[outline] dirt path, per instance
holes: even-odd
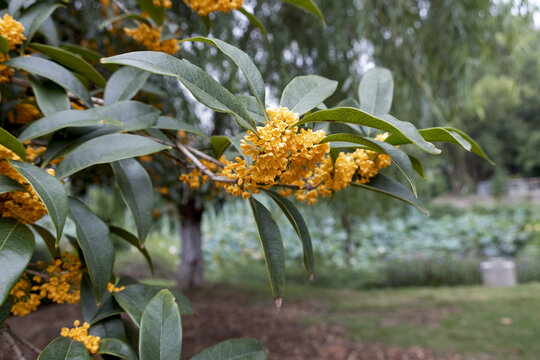
[[[286,302],[279,316],[276,316],[271,300],[255,300],[249,295],[237,295],[223,288],[215,288],[209,290],[188,294],[194,305],[197,315],[183,317],[183,359],[187,359],[208,346],[233,337],[253,337],[262,342],[270,351],[269,359],[282,360],[297,360],[312,359],[337,360],[459,360],[460,356],[435,357],[430,353],[418,347],[403,348],[378,344],[367,344],[354,341],[348,338],[341,327],[318,324],[308,327],[301,324],[301,319],[322,310],[321,304],[314,302],[299,303],[295,302]],[[49,341],[57,336],[62,326],[70,326],[75,318],[80,318],[78,306],[50,305],[23,318],[12,318],[7,321],[15,333],[33,342],[42,349]],[[11,360],[15,358],[4,339],[0,339],[0,360]],[[36,355],[25,351],[26,359],[35,359]]]

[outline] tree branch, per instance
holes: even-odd
[[[12,338],[20,343],[26,347],[33,352],[39,355],[44,350],[42,350],[38,348],[28,340],[21,338],[13,332],[9,326],[10,325],[4,324],[2,331],[9,334]]]
[[[6,340],[11,348],[14,352],[17,360],[26,360],[21,349],[18,345],[15,339],[11,333],[6,326],[8,325],[4,325],[1,329],[0,327],[0,332],[6,339]]]

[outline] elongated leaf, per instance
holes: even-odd
[[[105,338],[100,340],[98,354],[106,354],[116,356],[124,359],[131,360],[136,360],[138,359],[137,355],[133,349],[125,342],[121,340],[114,338]]]
[[[154,206],[154,194],[151,180],[147,172],[141,164],[136,160],[132,158],[128,158],[117,162],[111,163],[112,168],[114,172],[117,184],[123,199],[133,216],[137,229],[140,243],[143,244],[149,231],[152,221],[152,217]]]
[[[139,344],[139,352],[141,360],[164,360],[179,359],[181,354],[182,335],[182,331],[180,315],[174,296],[167,290],[162,290],[150,300],[143,313],[141,320]]]
[[[269,41],[268,34],[266,29],[260,20],[253,14],[249,12],[245,9],[241,8],[237,10],[245,15],[251,23],[257,27],[261,32],[264,36],[267,41]]]
[[[314,268],[314,258],[311,237],[307,226],[301,214],[291,201],[282,196],[278,193],[270,190],[266,190],[266,193],[275,201],[285,214],[302,242],[303,250],[303,256],[304,264],[309,276],[313,278]]]
[[[79,45],[66,43],[64,43],[59,46],[63,49],[79,55],[88,62],[93,63],[99,63],[100,59],[105,56],[95,51]]]
[[[129,243],[139,250],[146,260],[151,270],[152,274],[154,273],[153,263],[149,253],[144,246],[140,244],[139,240],[136,236],[125,230],[121,228],[113,226],[110,226],[109,228],[112,234],[115,234]]]
[[[31,224],[31,226],[41,237],[45,243],[50,253],[53,258],[59,258],[61,255],[59,248],[57,247],[56,238],[45,228],[39,225],[35,224]]]
[[[256,123],[264,125],[266,121],[265,116],[266,111],[261,111],[261,108],[260,108],[256,98],[252,96],[246,95],[238,95],[237,97],[242,103],[248,112],[250,116],[254,119]]]
[[[80,292],[82,316],[84,321],[92,325],[106,318],[118,315],[123,312],[122,308],[118,305],[112,294],[106,291],[101,299],[99,305],[96,304],[91,282],[87,274],[85,274],[82,279]]]
[[[0,175],[0,194],[2,194],[8,192],[16,191],[20,191],[27,192],[26,188],[16,181],[9,177],[8,176]]]
[[[2,326],[9,316],[12,308],[14,304],[13,299],[12,297],[8,297],[6,301],[1,305],[0,306],[0,326]]]
[[[212,39],[205,37],[201,37],[200,36],[181,41],[198,41],[210,44],[215,46],[231,59],[239,68],[242,72],[249,86],[251,91],[256,99],[263,114],[265,113],[265,86],[261,74],[249,56],[243,51],[225,42],[218,39]]]
[[[325,28],[326,26],[325,20],[323,14],[319,8],[313,0],[280,0],[282,1],[296,6],[309,12],[310,12],[319,18],[322,23]]]
[[[493,161],[489,158],[475,140],[461,130],[449,127],[436,127],[432,128],[420,129],[419,132],[427,141],[438,142],[445,142],[457,144],[466,150],[474,153],[487,160],[490,164],[494,165]],[[385,140],[389,143],[396,145],[409,144],[410,140],[398,134],[392,134]]]
[[[104,95],[104,105],[112,104],[119,101],[131,99],[144,85],[151,73],[130,67],[124,67],[115,72],[109,79],[106,85]]]
[[[428,153],[438,154],[442,152],[431,143],[426,141],[418,131],[411,123],[398,120],[388,115],[377,117],[373,116],[358,109],[345,107],[327,110],[318,111],[307,116],[295,124],[295,126],[311,122],[338,122],[356,124],[366,126],[401,135]]]
[[[281,236],[278,226],[268,210],[258,201],[251,197],[250,203],[255,220],[258,228],[271,287],[274,298],[279,302],[283,295],[283,290],[285,283],[285,273],[284,250],[283,242]]]
[[[207,348],[200,353],[191,358],[191,360],[266,360],[268,357],[268,352],[266,348],[255,339],[244,338],[240,339],[233,339],[227,340]]]
[[[185,60],[176,58],[170,55],[160,52],[143,51],[124,54],[102,59],[102,63],[110,63],[130,66],[161,75],[168,76],[177,77],[182,83],[194,96],[199,101],[213,110],[220,112],[234,114],[239,125],[247,129],[257,132],[254,121],[253,120],[238,98],[232,94],[202,69]]]
[[[77,231],[77,241],[83,253],[85,261],[89,271],[90,278],[92,282],[95,295],[98,300],[102,298],[112,274],[112,270],[114,261],[114,251],[107,226],[102,220],[89,209],[80,201],[74,198],[69,198],[69,217],[75,223]]]
[[[35,94],[36,100],[40,109],[45,116],[50,116],[56,113],[70,109],[70,104],[68,96],[66,92],[62,87],[51,81],[45,81],[42,83],[33,77],[29,77],[29,81]]]
[[[28,57],[19,57],[13,58],[4,63],[4,65],[23,71],[26,71],[33,74],[39,75],[52,81],[72,92],[86,104],[89,108],[93,106],[90,96],[86,88],[77,77],[63,67],[49,60],[33,56]]]
[[[11,161],[10,163],[28,182],[36,192],[44,204],[51,219],[55,227],[57,242],[61,238],[67,215],[67,207],[68,205],[66,189],[62,182],[57,179],[38,167],[25,162]]]
[[[97,164],[112,162],[128,158],[146,155],[168,149],[168,147],[157,143],[142,136],[127,134],[111,134],[92,139],[79,146],[68,154],[66,156],[57,168],[57,176],[62,179],[90,166]]]
[[[45,38],[47,43],[53,46],[58,47],[60,42],[59,36],[59,32],[54,21],[52,17],[48,17],[41,25],[39,29],[38,30],[43,36]]]
[[[165,15],[165,8],[162,6],[155,6],[153,0],[137,0],[137,2],[141,10],[146,13],[149,14],[151,19],[160,27],[163,23]]]
[[[48,56],[57,62],[66,67],[84,76],[89,80],[90,80],[103,89],[106,84],[105,78],[91,65],[85,60],[83,58],[68,51],[60,48],[38,43],[31,43],[27,46],[43,54]]]
[[[389,113],[391,107],[393,96],[393,86],[394,88],[392,73],[388,70],[384,68],[374,68],[367,71],[361,80],[358,91],[359,99],[361,104],[360,109],[370,114],[377,116],[387,114]]]
[[[0,36],[0,52],[5,55],[9,53],[9,42],[2,36]]]
[[[419,175],[421,177],[424,179],[426,179],[424,172],[423,166],[419,159],[409,154],[408,155],[408,156],[414,169]]]
[[[371,150],[381,153],[389,155],[396,166],[404,175],[409,183],[415,196],[417,195],[416,187],[413,179],[414,171],[412,164],[408,156],[401,150],[390,144],[367,137],[362,137],[351,134],[331,134],[324,138],[320,143],[339,141],[364,145]]]
[[[0,128],[0,145],[2,145],[13,152],[23,160],[26,161],[26,154],[24,145],[16,138],[8,132],[2,128]]]
[[[370,180],[370,182],[366,184],[362,184],[354,182],[350,183],[354,186],[380,193],[397,199],[405,202],[409,204],[414,206],[426,214],[430,214],[425,208],[405,186],[389,177],[382,174],[378,174],[377,176]]]
[[[59,7],[62,5],[53,3],[45,2],[38,2],[27,10],[18,20],[22,24],[24,28],[23,34],[26,36],[27,42],[31,40],[36,32],[47,18]]]
[[[43,351],[39,356],[37,360],[90,360],[92,359],[83,343],[67,338],[61,337],[63,338],[58,338],[51,342]]]
[[[227,149],[230,146],[231,142],[229,138],[225,136],[212,136],[210,140],[210,143],[212,147],[214,154],[215,159],[219,159],[221,156]]]
[[[30,229],[23,224],[11,218],[0,218],[0,305],[4,302],[26,267],[30,260],[34,250],[35,244],[33,235]]]
[[[80,127],[95,126],[105,124],[117,125],[120,129],[122,123],[108,116],[107,117],[96,111],[98,109],[90,109],[88,110],[67,110],[55,113],[49,116],[46,116],[38,120],[31,123],[21,134],[19,138],[22,142],[32,139],[43,136],[68,127]]]
[[[136,324],[139,325],[141,320],[142,314],[149,301],[158,293],[162,290],[163,287],[143,284],[135,284],[133,285],[129,285],[121,292],[114,293],[114,297],[119,304]],[[190,302],[183,295],[176,291],[172,291],[173,294],[179,307],[179,310],[182,315],[186,315],[193,314],[194,312]]]
[[[199,129],[193,125],[182,122],[179,120],[171,117],[165,116],[160,116],[156,122],[153,127],[157,129],[172,130],[181,130],[201,137],[205,139],[209,138]]]
[[[132,19],[136,21],[147,25],[150,26],[152,25],[150,21],[146,18],[141,15],[133,13],[126,13],[128,14],[123,14],[115,17],[113,18],[107,19],[100,23],[98,26],[99,29],[102,29],[116,22],[127,19]]]
[[[102,320],[92,325],[89,330],[89,334],[93,336],[98,336],[102,339],[109,338],[116,338],[125,341],[126,339],[126,335],[123,321],[119,315],[113,315]]]
[[[24,5],[24,3],[28,1],[29,0],[10,0],[9,4],[8,11],[10,15],[14,16],[16,12],[18,12],[20,8]]]
[[[338,82],[316,75],[296,76],[285,88],[281,97],[280,106],[285,107],[301,116],[316,107],[335,92]]]

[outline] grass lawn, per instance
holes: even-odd
[[[466,359],[540,359],[540,284],[527,284],[511,288],[485,288],[480,286],[436,288],[412,288],[357,291],[313,288],[308,286],[291,286],[286,289],[285,307],[287,300],[307,301],[316,305],[320,311],[303,319],[306,325],[321,322],[343,325],[351,337],[361,342],[377,342],[390,345],[410,346],[415,345],[428,349],[438,354],[455,353],[462,355]],[[260,285],[239,285],[243,289],[267,294],[269,289]]]

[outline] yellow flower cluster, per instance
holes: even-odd
[[[314,132],[310,129],[298,129],[298,127],[292,127],[299,119],[298,115],[287,109],[281,108],[267,110],[270,119],[265,126],[257,128],[259,135],[249,131],[245,138],[241,142],[241,149],[246,156],[251,157],[252,163],[248,165],[245,160],[237,157],[234,162],[228,162],[220,174],[229,178],[238,180],[236,184],[221,184],[227,192],[235,196],[241,195],[245,198],[249,197],[250,192],[257,193],[261,187],[265,188],[278,184],[287,184],[303,188],[306,183],[306,178],[324,159],[329,150],[329,144],[319,144],[326,134],[321,130]]]
[[[80,342],[84,344],[87,349],[89,353],[94,354],[98,351],[99,347],[100,337],[98,336],[93,336],[88,334],[88,331],[91,325],[85,322],[80,327],[80,321],[77,319],[74,323],[74,328],[70,329],[65,327],[61,329],[60,335],[63,337],[68,337]]]
[[[15,50],[16,46],[21,44],[26,39],[23,33],[24,28],[21,23],[15,20],[8,14],[4,14],[3,18],[0,21],[0,35],[6,39],[9,44],[9,50]]]
[[[185,183],[189,183],[189,187],[193,189],[198,189],[202,184],[206,183],[209,179],[208,175],[202,173],[201,169],[195,168],[188,174],[180,174],[179,180]],[[200,159],[201,163],[206,167],[212,171],[216,170],[217,166],[213,163],[204,159]],[[220,161],[225,161],[225,157],[221,157]]]
[[[250,193],[258,193],[261,188],[284,185],[296,188],[294,195],[298,200],[306,202],[311,205],[317,201],[318,196],[326,196],[347,187],[356,177],[360,183],[367,183],[382,169],[390,165],[392,159],[387,155],[370,150],[358,149],[351,153],[340,152],[334,163],[329,155],[329,145],[321,142],[325,136],[324,130],[314,131],[310,129],[301,129],[292,126],[299,120],[298,115],[285,108],[268,109],[269,120],[264,127],[258,127],[258,136],[250,131],[241,142],[242,152],[253,161],[249,164],[243,159],[237,156],[234,162],[227,162],[220,175],[236,180],[235,184],[221,183],[217,184],[234,196],[250,197]],[[284,196],[293,195],[293,189],[289,188],[279,191]],[[184,176],[183,178],[197,185],[198,178]],[[389,134],[376,135],[375,140],[384,141]],[[193,170],[194,175],[200,175],[200,170]]]
[[[24,274],[19,280],[9,294],[13,297],[14,303],[11,309],[11,313],[17,316],[24,316],[37,309],[41,302],[41,298],[38,294],[30,292],[31,288],[31,283],[26,274]]]
[[[167,9],[171,8],[172,7],[172,3],[171,0],[153,0],[153,5],[156,6],[162,6]]]
[[[184,0],[184,2],[200,15],[205,16],[210,13],[218,11],[227,13],[228,12],[241,8],[243,4],[243,0]]]
[[[125,288],[125,286],[117,287],[113,284],[112,283],[108,283],[107,286],[107,290],[111,293],[119,292],[124,290]]]
[[[48,298],[59,304],[65,303],[72,304],[80,303],[80,285],[82,277],[82,264],[78,256],[67,252],[63,252],[60,259],[55,260],[45,269],[50,278],[35,290],[40,290],[40,296]]]
[[[124,32],[129,36],[133,38],[136,42],[145,46],[148,50],[164,52],[172,55],[178,52],[179,48],[178,41],[174,39],[170,39],[162,41],[160,41],[161,33],[161,27],[157,28],[151,27],[146,24],[141,23],[136,29],[124,28]]]
[[[21,191],[11,192],[0,194],[0,215],[3,217],[12,217],[23,223],[33,223],[43,217],[47,212],[44,205],[33,188],[10,164],[6,159],[22,161],[20,157],[4,146],[0,145],[0,174],[9,177],[21,184],[26,188],[26,192]],[[31,150],[29,155],[33,156],[32,151],[36,150]]]
[[[8,121],[13,124],[26,124],[31,122],[38,118],[42,115],[38,108],[34,105],[30,103],[18,103],[7,115]]]
[[[0,35],[5,38],[8,42],[9,46],[9,50],[14,50],[16,46],[21,44],[26,39],[23,33],[24,28],[22,24],[13,19],[9,14],[4,14],[3,18],[0,18]],[[0,64],[0,83],[8,82],[13,75],[14,71],[10,68],[4,65]],[[7,55],[0,53],[0,63],[9,59],[9,55]]]
[[[38,264],[45,266],[46,275],[32,277],[32,283],[24,273],[10,293],[14,300],[14,304],[11,311],[14,315],[20,316],[24,316],[31,312],[36,310],[43,298],[48,298],[57,303],[65,303],[74,304],[80,302],[80,286],[82,275],[82,264],[77,256],[63,251],[60,259],[52,260],[49,265],[40,263]]]

